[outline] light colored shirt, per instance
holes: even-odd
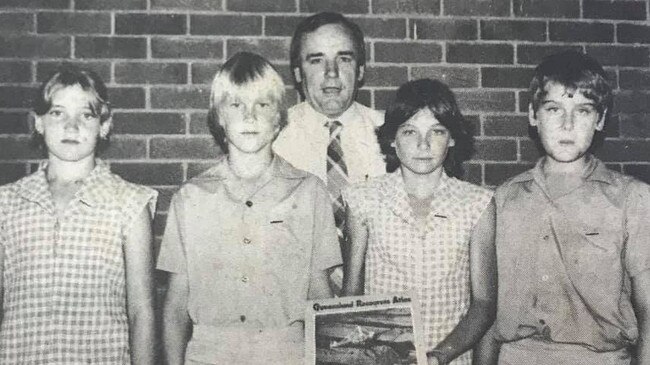
[[[471,293],[469,265],[470,236],[481,215],[491,201],[492,191],[449,177],[443,172],[440,183],[430,203],[428,215],[423,219],[418,218],[411,205],[400,170],[369,181],[348,187],[343,193],[344,200],[353,214],[364,222],[368,230],[368,242],[365,265],[365,294],[387,294],[414,291],[420,298],[424,333],[427,349],[432,349],[452,331],[469,308]],[[451,364],[470,364],[470,354],[466,352]]]
[[[631,278],[650,267],[650,186],[625,175],[607,169],[603,163],[594,157],[588,156],[588,166],[582,177],[583,182],[572,189],[555,190],[553,196],[549,192],[548,185],[561,186],[545,177],[542,168],[545,159],[540,159],[534,168],[511,179],[497,189],[496,198],[497,233],[496,238],[499,279],[498,312],[496,323],[499,337],[507,341],[531,337],[559,343],[579,344],[595,351],[613,351],[633,344],[638,338],[637,322],[631,299]]]
[[[172,199],[157,265],[160,270],[187,275],[189,288],[188,311],[195,330],[186,352],[186,359],[213,363],[225,356],[214,336],[225,330],[237,334],[237,338],[257,336],[266,331],[281,331],[303,320],[311,275],[341,264],[341,256],[329,197],[322,183],[314,176],[293,167],[276,155],[270,167],[271,180],[245,201],[232,195],[226,187],[236,179],[224,156],[214,167],[185,183]],[[245,351],[256,352],[251,340],[240,344],[242,358],[246,358]],[[231,359],[232,363],[249,363],[239,359]],[[243,335],[248,328],[251,335]]]
[[[296,167],[314,174],[327,184],[327,150],[330,139],[327,123],[331,120],[326,116],[315,111],[308,102],[301,102],[288,110],[288,124],[280,133],[273,146],[274,151]],[[351,183],[364,181],[371,177],[379,176],[385,173],[385,164],[374,130],[383,124],[383,113],[373,110],[355,102],[341,116],[335,119],[342,123],[342,130],[340,136],[340,142],[348,174],[348,178]]]
[[[4,287],[3,315],[0,332],[0,364],[130,364],[124,257],[123,250],[126,236],[136,217],[147,205],[153,214],[157,194],[154,190],[127,182],[111,172],[105,163],[98,161],[97,165],[85,179],[61,218],[57,215],[46,177],[45,164],[36,172],[16,182],[0,188],[0,243],[4,251],[3,273]]]

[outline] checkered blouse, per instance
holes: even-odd
[[[492,191],[444,175],[430,205],[431,210],[428,216],[423,220],[417,218],[409,202],[400,170],[350,187],[343,192],[344,199],[350,210],[364,221],[368,228],[369,234],[365,270],[365,294],[416,292],[420,300],[426,349],[432,349],[450,333],[467,311],[470,303],[469,241],[471,232],[491,199]],[[450,364],[471,364],[471,356],[466,352]]]
[[[0,188],[0,244],[4,250],[3,275],[4,289],[3,315],[0,330],[0,364],[130,364],[126,303],[125,272],[122,246],[125,241],[125,233],[137,214],[148,204],[151,210],[155,205],[156,191],[126,182],[110,172],[106,164],[99,161],[96,167],[86,179],[62,218],[57,218],[53,201],[46,179],[44,165],[37,172],[18,181]]]

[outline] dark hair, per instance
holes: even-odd
[[[207,122],[211,133],[222,151],[226,153],[229,151],[224,128],[219,123],[218,109],[219,104],[228,93],[234,91],[239,87],[247,85],[251,83],[259,83],[258,87],[263,87],[268,86],[278,104],[278,108],[280,116],[279,125],[281,130],[287,123],[285,95],[285,87],[281,76],[272,64],[267,60],[261,56],[250,52],[239,52],[232,56],[216,73],[212,83],[209,109]]]
[[[571,50],[548,56],[536,67],[534,76],[530,84],[531,102],[534,112],[536,113],[546,93],[545,87],[552,82],[559,83],[573,92],[580,92],[587,98],[595,102],[600,118],[610,108],[612,101],[612,88],[602,67],[595,59],[583,53]]]
[[[52,98],[55,92],[66,87],[78,85],[85,91],[91,93],[95,99],[89,106],[92,112],[98,116],[101,124],[108,122],[111,118],[112,113],[111,106],[108,100],[108,92],[104,83],[98,75],[91,70],[78,67],[71,64],[63,63],[41,84],[33,103],[33,111],[38,116],[43,116],[49,111],[52,105]],[[32,134],[32,143],[41,148],[45,147],[44,137],[35,130]],[[97,150],[101,150],[108,146],[108,136],[98,140]]]
[[[463,174],[462,162],[470,158],[473,151],[473,141],[468,124],[463,117],[457,105],[453,92],[443,83],[437,80],[427,79],[420,79],[405,83],[398,89],[395,100],[386,111],[384,124],[378,129],[377,134],[382,152],[386,155],[387,169],[390,172],[394,171],[400,163],[395,150],[391,145],[394,141],[399,127],[422,109],[428,108],[440,123],[448,129],[455,142],[454,146],[449,148],[443,167],[449,176],[459,177]]]
[[[295,77],[294,68],[302,70],[300,56],[302,45],[302,40],[304,35],[315,31],[322,26],[330,24],[339,24],[348,32],[352,39],[357,59],[357,67],[365,66],[366,58],[364,36],[359,26],[349,20],[340,13],[332,12],[320,12],[304,19],[297,26],[292,37],[290,47],[290,67],[295,87],[304,99],[305,96],[300,83]]]

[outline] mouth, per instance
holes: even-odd
[[[572,140],[562,139],[564,140],[560,140],[558,143],[563,146],[570,146],[575,144],[576,143]]]
[[[323,94],[330,95],[336,95],[340,93],[342,89],[339,87],[324,87],[320,90],[322,90]]]
[[[64,144],[76,145],[80,144],[80,142],[76,140],[72,139],[64,139],[60,142]]]
[[[241,132],[240,134],[245,135],[258,135],[259,133],[260,132],[252,131],[243,131],[245,132]]]

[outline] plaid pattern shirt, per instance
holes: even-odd
[[[350,210],[364,221],[368,229],[368,241],[365,270],[365,294],[414,292],[419,296],[426,349],[432,349],[450,333],[467,311],[470,303],[471,289],[469,266],[469,241],[472,230],[491,200],[492,191],[449,177],[443,173],[440,184],[430,205],[431,209],[427,218],[418,219],[410,204],[400,170],[360,184],[348,187],[343,193],[344,199]],[[468,351],[450,364],[471,364],[471,356]]]
[[[155,207],[156,191],[126,182],[111,172],[105,163],[98,161],[97,166],[84,181],[62,217],[57,216],[46,178],[44,165],[36,172],[14,183],[0,188],[0,244],[4,252],[3,272],[4,288],[3,316],[0,331],[0,364],[130,364],[126,304],[125,271],[122,246],[125,241],[125,235],[135,217],[148,203],[151,210]]]

